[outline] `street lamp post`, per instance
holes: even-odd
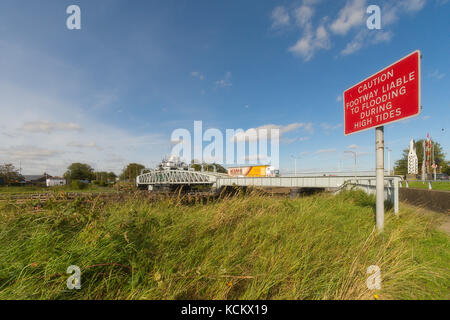
[[[296,157],[292,155],[291,156],[294,160],[294,176],[298,175],[297,174],[296,160],[299,159],[300,159],[300,157]]]
[[[392,175],[391,174],[391,160],[390,162],[391,156],[390,158],[391,152],[392,150],[387,147],[386,148],[387,152],[388,150],[388,176]]]
[[[347,150],[343,152],[345,153],[349,153],[353,154],[354,158],[354,163],[355,177],[355,181],[357,181],[357,153],[354,151]]]

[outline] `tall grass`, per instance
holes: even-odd
[[[28,205],[16,206],[4,203],[0,209],[0,299],[372,299],[374,292],[366,287],[367,269],[370,265],[377,265],[381,268],[382,288],[376,292],[381,299],[450,299],[448,266],[450,262],[449,239],[447,234],[436,231],[438,220],[433,217],[420,215],[411,210],[402,208],[399,219],[391,212],[387,213],[384,233],[378,234],[374,228],[373,198],[358,192],[348,192],[337,196],[319,195],[292,200],[266,197],[258,195],[232,197],[203,204],[197,203],[186,204],[180,199],[167,199],[151,202],[141,199],[110,203],[96,202],[46,203],[44,211],[34,212]],[[69,265],[78,265],[82,270],[81,290],[67,290],[66,283],[68,276],[65,272]]]

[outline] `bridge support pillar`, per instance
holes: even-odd
[[[301,189],[300,188],[296,188],[294,189],[290,189],[290,199],[294,199],[300,196],[301,192]]]

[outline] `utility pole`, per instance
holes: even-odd
[[[300,159],[300,157],[296,157],[292,155],[291,156],[294,160],[294,176],[297,176],[297,171],[296,160],[299,159]]]
[[[382,231],[384,226],[384,126],[376,127],[376,225],[378,231]]]
[[[387,147],[386,148],[386,149],[388,153],[388,170],[387,172],[389,177],[391,174],[391,162],[390,158],[391,152],[392,150]]]
[[[349,153],[353,154],[354,158],[354,164],[355,178],[355,182],[357,182],[357,152],[348,150],[344,151],[344,153]]]

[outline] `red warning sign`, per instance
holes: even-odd
[[[420,114],[420,51],[415,51],[407,56],[372,76],[345,91],[343,95],[345,124],[345,134],[348,135],[357,132],[380,126],[414,116]]]

